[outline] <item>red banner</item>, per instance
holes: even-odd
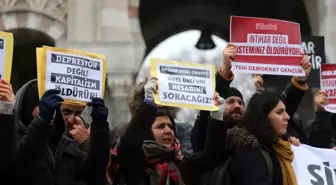
[[[233,64],[233,70],[247,73],[264,74],[269,74],[294,76],[304,76],[304,71],[301,66],[302,55],[300,55],[301,45],[300,25],[297,23],[286,21],[271,19],[235,16],[231,16],[231,30],[230,41],[237,46],[237,55]]]
[[[322,64],[320,73],[321,89],[327,92],[328,96],[328,102],[329,102],[327,106],[325,106],[325,109],[330,112],[336,113],[336,64]]]

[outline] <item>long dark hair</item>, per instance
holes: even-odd
[[[244,127],[252,134],[257,137],[257,138],[261,144],[266,145],[272,144],[276,141],[277,137],[274,128],[272,124],[268,118],[268,114],[275,108],[280,101],[284,102],[282,96],[278,94],[273,92],[265,91],[266,92],[257,93],[252,96],[247,107],[244,117],[241,123],[243,127]]]
[[[129,107],[129,111],[133,117],[137,109],[144,100],[145,96],[145,93],[144,88],[146,84],[148,79],[144,80],[146,81],[137,84],[133,89],[133,91],[131,95],[130,94]],[[166,107],[161,107],[157,108],[156,115],[154,116],[158,117],[163,116],[168,116],[173,125],[174,129],[175,137],[177,137],[176,132],[174,119],[175,119],[179,110],[179,108],[175,107],[170,107],[164,106]],[[146,134],[145,139],[148,140],[155,140],[152,132],[150,128]]]

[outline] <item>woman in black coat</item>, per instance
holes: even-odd
[[[186,156],[181,152],[178,140],[175,133],[174,121],[168,110],[163,107],[157,107],[153,101],[156,90],[156,78],[150,78],[144,88],[145,99],[141,101],[124,134],[121,138],[117,148],[111,156],[112,163],[108,168],[108,175],[110,179],[115,180],[116,175],[115,170],[119,170],[119,174],[121,174],[127,185],[179,185],[190,184],[194,185],[200,183],[193,181],[196,177],[213,168],[217,165],[225,151],[224,146],[226,142],[226,131],[231,127],[230,122],[224,123],[221,119],[223,118],[224,100],[217,95],[214,101],[221,105],[219,111],[212,112],[209,121],[208,135],[205,149],[201,152],[190,156]],[[113,155],[117,155],[118,165],[113,160]],[[113,180],[113,185],[118,183]]]
[[[229,173],[231,185],[296,185],[296,177],[291,165],[294,155],[289,142],[281,139],[282,136],[286,134],[289,118],[282,97],[272,92],[261,92],[263,93],[253,95],[247,107],[243,121],[239,124],[242,124],[240,128],[233,128],[228,131],[229,143],[228,148],[235,149],[229,167]]]

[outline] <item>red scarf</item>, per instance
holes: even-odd
[[[181,155],[180,144],[177,139],[170,150],[161,145],[153,141],[146,140],[143,145],[144,159],[148,165],[144,166],[144,172],[148,174],[151,185],[165,185],[167,178],[174,181],[176,185],[184,185],[183,181],[182,181],[180,173],[175,164],[175,162],[180,162],[184,156]],[[119,140],[117,144],[111,151],[110,159],[107,169],[107,177],[109,182],[113,184],[113,183],[117,184],[121,178],[121,174],[118,168],[119,167],[118,162],[118,149]]]

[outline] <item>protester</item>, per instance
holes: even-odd
[[[328,104],[327,93],[323,91],[319,91],[316,95],[314,99],[315,105],[317,109],[314,120],[307,124],[310,127],[308,128],[304,125],[300,119],[296,118],[292,118],[289,120],[291,127],[287,128],[287,136],[290,136],[292,144],[295,141],[296,144],[302,143],[311,145],[312,146],[322,148],[329,148],[332,132],[331,121],[329,112],[325,111],[324,106]],[[263,86],[263,82],[262,75],[255,75],[254,80],[255,88],[262,92],[266,90]],[[296,115],[293,116],[296,117]]]
[[[88,152],[81,151],[76,142],[66,131],[70,131],[69,123],[64,122],[61,110],[63,100],[59,95],[59,90],[47,90],[39,102],[36,79],[24,85],[17,94],[17,100],[15,105],[16,115],[16,123],[19,128],[19,141],[17,145],[16,166],[16,184],[28,184],[72,185],[79,181],[85,181],[87,185],[94,184],[106,184],[105,176],[106,166],[108,162],[109,148],[108,135],[109,133],[107,119],[108,111],[102,99],[94,98],[88,105],[93,107],[91,115],[92,119],[90,136],[89,137],[90,144]]]
[[[320,89],[315,96],[314,100],[317,110],[315,113],[315,117],[313,121],[309,124],[310,128],[308,134],[308,140],[307,144],[308,144],[315,147],[324,148],[330,148],[330,144],[332,136],[332,132],[331,115],[329,112],[325,111],[325,107],[328,103],[328,97],[326,92],[321,90]]]
[[[224,154],[224,150],[219,147],[225,144],[226,139],[223,135],[230,126],[230,122],[224,123],[220,121],[223,117],[224,104],[217,95],[214,101],[218,103],[220,107],[219,111],[211,112],[211,118],[209,122],[208,137],[205,149],[200,153],[190,156],[184,156],[180,149],[179,144],[174,127],[174,120],[165,107],[161,107],[154,104],[154,94],[157,90],[155,78],[150,78],[144,88],[145,98],[141,102],[131,120],[123,136],[121,136],[117,154],[118,164],[115,164],[116,161],[111,161],[108,170],[109,179],[113,181],[116,174],[115,170],[119,169],[127,185],[137,184],[148,184],[152,185],[163,184],[200,184],[192,180],[195,175],[201,174],[215,167],[219,160]],[[117,184],[114,180],[112,184]]]
[[[90,132],[89,125],[80,117],[85,107],[85,106],[80,105],[68,104],[62,104],[60,107],[62,117],[66,126],[66,130],[65,132],[68,137],[72,138],[76,141],[78,145],[80,150],[87,152],[88,152],[89,148],[89,138]]]
[[[239,120],[243,116],[245,103],[242,94],[235,88],[229,86],[234,78],[233,72],[231,71],[232,63],[236,55],[236,47],[234,44],[228,43],[226,47],[223,51],[223,63],[220,68],[216,75],[216,90],[220,95],[226,99],[226,107],[224,117],[224,119]],[[287,86],[283,93],[285,104],[287,108],[288,113],[290,117],[294,115],[302,100],[305,93],[308,89],[308,85],[306,84],[306,80],[311,70],[311,65],[309,61],[310,59],[307,55],[303,55],[303,57],[301,61],[301,65],[305,71],[305,76],[301,77],[296,76],[292,78],[290,82]],[[200,111],[195,123],[194,127],[192,131],[192,135],[191,139],[194,152],[198,152],[204,148],[204,142],[206,139],[205,135],[207,128],[206,122],[209,112],[205,111]],[[293,130],[294,124],[289,124],[289,130]],[[255,79],[255,84],[263,84]],[[302,139],[297,135],[290,135],[288,136],[293,136]],[[302,131],[304,134],[304,130],[299,130]]]
[[[175,125],[176,135],[180,142],[181,146],[181,150],[186,153],[191,154],[193,153],[192,148],[191,139],[190,141],[192,126],[187,123],[175,123]],[[131,94],[128,107],[130,112],[132,116],[134,115],[136,110],[141,103],[145,97],[144,96],[144,87],[146,83],[146,80],[145,82],[139,83],[133,90],[133,94]],[[179,108],[173,107],[166,107],[167,110],[172,117],[174,119],[175,119],[179,110]]]
[[[236,47],[234,44],[228,43],[226,47],[223,51],[223,62],[219,70],[216,75],[216,90],[220,95],[226,99],[226,107],[224,113],[224,120],[234,120],[236,121],[241,119],[244,113],[245,103],[242,95],[237,89],[233,87],[229,87],[231,82],[234,78],[234,74],[231,70],[232,66],[232,62],[235,58],[236,54]],[[310,74],[311,67],[308,56],[304,55],[301,61],[301,65],[305,71],[305,77],[293,77],[283,93],[285,100],[285,104],[289,112],[290,116],[295,113],[305,93],[309,89],[305,81],[306,77]],[[207,130],[207,120],[210,112],[204,111],[200,111],[200,112],[197,118],[193,129],[191,138],[193,150],[195,152],[201,151],[204,147],[204,143],[207,138],[205,134]],[[200,180],[204,184],[210,184],[213,182],[212,179],[218,179],[219,174],[228,158],[224,156],[216,169],[208,172],[202,176]],[[301,144],[294,137],[290,140],[296,145]],[[289,140],[288,135],[285,139]],[[225,145],[221,146],[225,148]]]
[[[229,130],[228,133],[229,140],[228,149],[234,151],[229,166],[229,174],[231,185],[258,185],[262,184],[273,185],[297,185],[296,177],[293,169],[291,163],[294,158],[294,154],[291,149],[290,142],[282,140],[282,136],[287,132],[288,121],[290,118],[286,111],[283,97],[280,96],[272,92],[261,92],[252,96],[246,110],[243,121],[239,125],[241,126]],[[268,159],[272,160],[269,162],[266,160]]]
[[[12,85],[6,81],[2,79],[0,82],[0,149],[0,178],[2,182],[8,182],[12,181],[12,171],[14,166],[15,158],[16,134],[13,112],[15,100],[15,95],[13,92]]]

